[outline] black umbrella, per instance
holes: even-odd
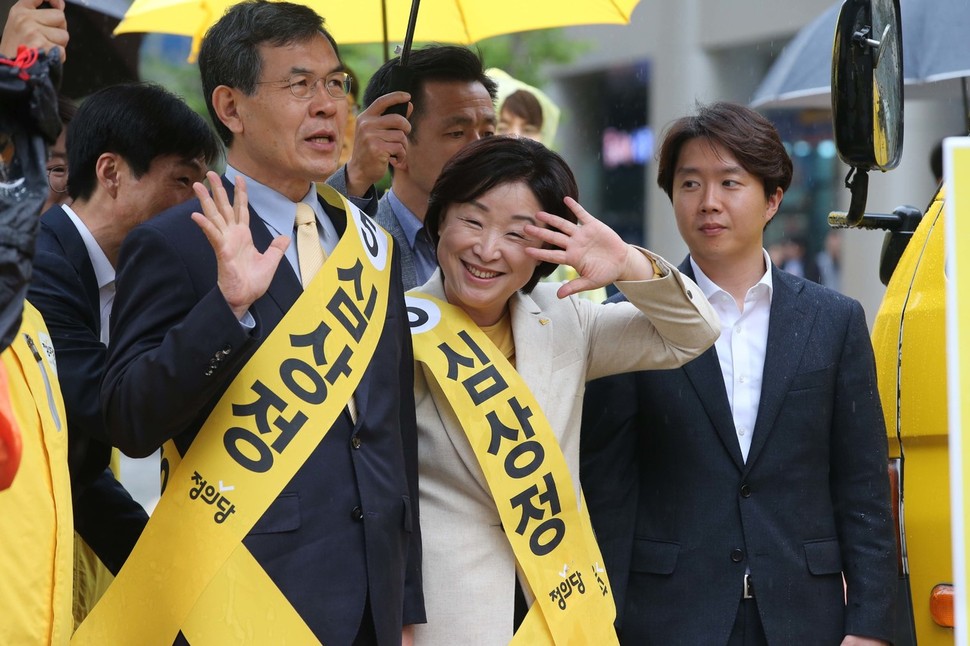
[[[903,41],[903,67],[906,96],[916,98],[962,95],[970,133],[970,103],[967,95],[970,88],[970,38],[966,32],[970,22],[970,0],[900,0]],[[753,107],[779,106],[787,104],[829,106],[832,47],[836,21],[841,5],[839,1],[797,34],[771,67],[750,102]]]

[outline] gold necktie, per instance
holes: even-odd
[[[326,253],[321,246],[314,211],[308,204],[300,202],[296,206],[296,235],[297,251],[302,284],[305,288],[326,261]]]
[[[295,219],[297,251],[302,283],[306,287],[326,261],[327,255],[320,242],[315,214],[312,208],[308,204],[301,202],[296,205],[296,215]],[[347,408],[352,420],[355,424],[358,416],[354,398],[352,395],[347,404]]]

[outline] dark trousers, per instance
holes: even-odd
[[[742,599],[739,604],[737,616],[728,641],[728,646],[767,646],[767,642],[755,599]]]

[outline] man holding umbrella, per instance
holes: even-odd
[[[493,104],[497,90],[496,83],[486,75],[481,59],[466,47],[434,45],[411,52],[407,64],[413,110],[410,115],[410,126],[405,145],[406,153],[389,158],[393,175],[391,189],[380,200],[375,220],[394,237],[401,259],[404,288],[409,289],[424,284],[437,268],[435,251],[423,226],[430,191],[445,164],[460,150],[472,142],[495,134],[497,121]],[[392,70],[401,63],[398,57],[383,64],[372,77],[363,98],[365,105],[371,106],[387,95],[392,86]],[[332,183],[339,191],[344,192],[337,175]]]
[[[102,393],[107,431],[128,455],[147,455],[164,443],[165,493],[127,565],[77,636],[102,643],[163,642],[202,635],[215,643],[231,643],[244,634],[251,643],[320,641],[329,644],[398,644],[404,625],[424,621],[418,523],[412,360],[399,266],[386,235],[369,218],[321,182],[337,171],[349,88],[337,48],[318,15],[304,5],[258,0],[235,5],[205,34],[199,60],[207,104],[228,153],[225,177],[209,176],[213,196],[196,183],[197,199],[177,206],[133,231],[121,249],[112,324],[113,336]],[[371,126],[403,135],[409,127],[403,116],[382,112],[409,97],[400,92],[375,101]],[[386,141],[369,143],[378,157],[401,152]]]

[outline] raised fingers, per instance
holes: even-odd
[[[524,229],[526,234],[552,246],[564,248],[569,243],[570,235],[559,230],[539,226],[535,225],[527,224]],[[558,218],[564,222],[571,224],[566,221]]]

